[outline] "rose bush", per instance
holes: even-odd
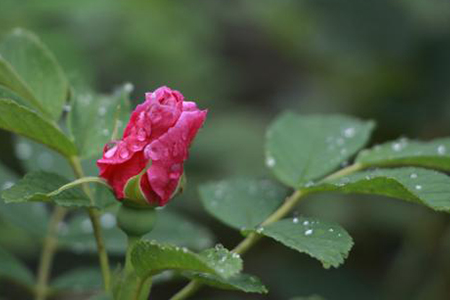
[[[208,111],[198,109],[194,102],[186,101],[181,93],[166,87],[161,87],[156,90],[145,94],[146,100],[135,109],[125,129],[122,139],[108,144],[104,148],[103,157],[97,161],[100,172],[100,177],[104,178],[112,187],[117,198],[141,205],[163,206],[173,197],[175,193],[183,175],[183,162],[187,159],[189,147],[206,117]]]

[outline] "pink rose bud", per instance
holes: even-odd
[[[203,124],[207,114],[207,110],[199,110],[194,102],[184,101],[183,94],[166,87],[160,87],[156,91],[145,93],[146,101],[142,104],[138,105],[132,114],[123,135],[122,139],[106,145],[103,152],[103,157],[97,161],[100,172],[100,177],[104,178],[112,187],[118,199],[125,199],[129,204],[163,206],[174,196],[183,180],[183,163],[188,157],[188,149],[199,129]]]

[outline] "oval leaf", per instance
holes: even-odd
[[[235,290],[244,292],[249,293],[253,293],[266,294],[268,291],[266,287],[262,283],[260,279],[255,276],[250,275],[246,274],[238,274],[229,278],[225,279],[215,275],[199,273],[185,273],[183,275],[191,279],[194,279],[206,285],[212,286],[216,288],[228,290]]]
[[[360,152],[355,161],[366,167],[377,166],[415,166],[427,168],[431,168],[446,171],[450,171],[450,138],[437,139],[429,142],[413,141],[402,138],[398,140],[375,146],[371,149],[364,150]]]
[[[329,268],[330,266],[337,267],[345,261],[353,245],[352,238],[343,228],[336,224],[309,218],[299,217],[291,219],[285,219],[260,228],[255,232],[271,238],[293,249],[306,254],[321,261],[325,268]]]
[[[207,211],[224,223],[236,229],[249,228],[253,228],[261,223],[280,206],[287,194],[287,189],[272,181],[268,180],[243,179],[233,180],[216,182],[203,185],[200,189],[200,194],[202,202]]]
[[[22,135],[45,145],[66,156],[71,156],[76,154],[76,148],[72,141],[67,138],[62,131],[53,124],[45,119],[35,112],[10,100],[0,99],[0,128]]]
[[[346,193],[355,193],[381,195],[419,203],[437,211],[441,211],[450,212],[450,177],[442,173],[435,171],[425,169],[409,167],[403,168],[370,170],[361,172],[316,186],[310,188],[311,191],[319,192],[324,191],[330,191]]]
[[[64,191],[54,196],[49,196],[50,193],[56,191],[62,186],[66,185],[70,181],[63,177],[54,173],[42,172],[33,172],[27,174],[25,177],[8,189],[4,190],[1,194],[6,203],[15,203],[36,201],[40,201],[44,202],[51,201],[59,205],[69,207],[73,207],[92,206],[88,197],[82,192],[80,188],[75,188]]]
[[[34,278],[30,270],[25,267],[20,261],[11,254],[0,248],[0,277],[6,278],[26,285],[31,287],[34,283]]]
[[[320,178],[335,170],[339,165],[347,160],[366,144],[374,125],[373,121],[363,121],[350,117],[337,115],[323,116],[318,115],[306,116],[289,112],[284,114],[273,123],[267,131],[266,154],[266,164],[280,181],[294,188],[298,188],[308,181]]]
[[[30,103],[33,107],[37,109],[54,120],[58,120],[61,114],[63,106],[68,96],[69,86],[62,69],[57,62],[54,56],[44,44],[33,33],[20,29],[16,29],[6,36],[0,44],[0,53],[4,61],[2,64],[0,61],[0,84],[8,87]]]

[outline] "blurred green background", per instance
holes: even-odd
[[[135,87],[132,96],[134,105],[142,101],[144,92],[165,85],[179,90],[189,99],[209,110],[208,118],[194,145],[186,168],[189,183],[186,194],[172,202],[167,209],[178,211],[207,226],[226,247],[231,248],[242,238],[207,215],[198,201],[197,185],[206,181],[236,176],[270,177],[264,165],[264,133],[267,126],[279,112],[288,109],[303,113],[344,113],[378,122],[373,143],[404,136],[423,139],[450,135],[450,2],[446,0],[380,0],[376,1],[338,0],[331,1],[315,0],[248,1],[240,0],[177,1],[97,0],[62,1],[0,0],[0,36],[19,26],[34,31],[53,50],[73,84],[90,86],[106,94],[122,83],[131,82]],[[325,271],[318,262],[266,240],[246,255],[245,270],[260,277],[271,291],[266,297],[203,289],[194,299],[289,299],[295,296],[320,295],[327,299],[450,299],[450,229],[447,215],[431,212],[425,208],[389,199],[363,196],[326,195],[307,199],[298,209],[298,213],[341,223],[353,236],[356,244],[343,267]],[[18,252],[33,269],[37,265],[38,247],[16,233],[15,228],[4,225],[0,235],[0,245]],[[14,149],[17,138],[1,131],[0,138],[1,161],[14,173],[23,174],[25,168],[19,148]],[[183,285],[183,280],[155,285],[152,299],[165,299]],[[54,276],[75,264],[73,254],[62,252],[56,258]],[[19,287],[0,284],[0,294],[20,298]],[[41,156],[35,160],[39,168],[54,168]],[[91,257],[85,262],[96,265],[96,257]]]

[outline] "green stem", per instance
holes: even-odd
[[[83,177],[62,186],[56,190],[46,195],[49,197],[55,196],[61,193],[66,190],[70,189],[78,185],[83,185],[87,183],[97,183],[102,184],[108,187],[108,188],[112,188],[106,183],[106,181],[98,177]]]
[[[57,245],[57,241],[58,225],[63,219],[67,212],[66,208],[56,206],[52,213],[43,246],[38,269],[37,281],[36,290],[36,300],[45,300],[48,293],[48,282],[52,265],[54,254],[55,256]]]
[[[88,213],[92,224],[94,235],[96,240],[97,248],[103,280],[105,292],[111,290],[111,275],[108,256],[104,243],[101,232],[101,228],[99,218],[99,210],[94,208],[88,208]],[[77,156],[73,156],[68,159],[77,178],[80,179],[85,177],[81,164]],[[83,185],[83,189],[88,196],[92,204],[94,204],[93,196],[91,191],[88,185],[85,182]]]
[[[262,222],[260,226],[266,226],[279,220],[288,214],[298,203],[304,196],[308,194],[306,191],[297,190],[289,197],[288,197],[280,207],[264,221]],[[259,241],[263,237],[259,233],[251,233],[235,247],[232,251],[241,255],[245,253]],[[194,279],[169,300],[182,300],[187,298],[194,294],[203,284],[199,281]],[[322,180],[323,181],[333,180],[361,170],[365,167],[357,162],[332,174]]]

